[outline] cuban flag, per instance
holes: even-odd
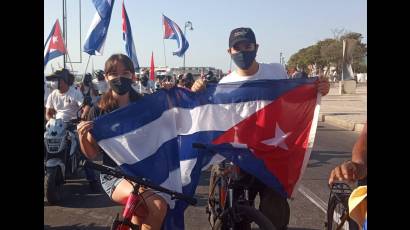
[[[97,11],[95,15],[87,33],[86,41],[82,50],[90,55],[102,55],[110,21],[114,0],[93,0],[93,3]]]
[[[137,58],[134,44],[132,36],[132,32],[131,27],[126,10],[123,1],[122,8],[122,23],[123,39],[125,42],[125,47],[127,55],[132,61],[134,66],[134,69],[137,70],[140,68],[139,65]]]
[[[210,85],[203,92],[197,93],[178,87],[167,90],[162,89],[153,94],[148,95],[126,107],[97,118],[91,131],[99,146],[127,173],[147,178],[153,182],[169,189],[193,196],[202,171],[212,164],[225,159],[231,160],[245,171],[255,176],[269,186],[275,189],[285,197],[291,197],[308,163],[315,135],[319,111],[320,97],[317,91],[317,78],[303,79],[263,80]],[[184,211],[188,205],[183,201],[171,200],[169,196],[160,193],[170,206],[165,223],[166,229],[184,229]],[[192,143],[203,143],[218,153],[216,153],[192,148]]]
[[[57,19],[47,39],[45,44],[44,55],[44,69],[49,60],[56,58],[63,55],[67,53],[67,51],[64,44],[63,38],[61,32],[61,30],[58,19]]]
[[[177,42],[178,46],[178,50],[176,50],[173,54],[173,55],[177,55],[178,57],[182,57],[188,48],[189,44],[179,26],[173,21],[164,15],[163,15],[164,35],[163,39],[175,39]]]

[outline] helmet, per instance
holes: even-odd
[[[102,80],[104,79],[104,71],[102,70],[95,70],[97,71],[93,71],[95,72],[93,73],[96,78],[101,81]]]

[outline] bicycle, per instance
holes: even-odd
[[[326,230],[337,230],[341,229],[350,230],[358,230],[359,228],[355,221],[351,220],[349,216],[348,200],[352,191],[351,187],[347,184],[343,182],[337,182],[332,185],[328,203],[327,216],[327,221],[325,224]]]
[[[229,161],[226,160],[219,164],[219,169],[216,173],[214,182],[211,186],[206,211],[208,215],[208,219],[213,230],[237,230],[254,229],[256,226],[263,230],[277,230],[267,217],[254,207],[254,201],[249,199],[250,188],[254,181],[255,177],[241,173],[240,168]],[[213,153],[205,145],[198,143],[194,143],[192,148],[203,149]]]
[[[191,205],[195,205],[198,201],[194,198],[174,191],[169,190],[165,188],[151,183],[145,178],[137,177],[128,175],[122,172],[121,170],[103,165],[97,164],[89,161],[85,161],[84,165],[106,174],[114,176],[119,178],[123,178],[128,181],[133,185],[133,190],[126,202],[122,215],[122,219],[119,218],[119,212],[111,225],[111,230],[139,230],[140,226],[131,222],[131,219],[134,213],[141,213],[146,211],[145,201],[142,195],[139,191],[139,187],[150,188],[156,191],[165,193],[170,195],[172,199],[179,199],[184,201]]]

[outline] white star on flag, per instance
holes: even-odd
[[[285,134],[280,128],[277,122],[275,130],[275,135],[273,138],[262,141],[262,143],[266,144],[266,145],[278,147],[278,146],[283,149],[288,150],[288,147],[284,141],[286,138],[290,133],[290,132]]]
[[[58,41],[58,37],[57,36],[53,36],[53,43],[57,43]]]

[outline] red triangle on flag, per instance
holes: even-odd
[[[263,160],[265,166],[280,182],[288,194],[290,194],[299,178],[308,143],[309,133],[313,118],[317,92],[314,85],[305,85],[294,89],[284,94],[262,109],[253,114],[225,132],[211,143],[215,144],[230,143],[246,144],[248,148],[252,151],[256,158]]]
[[[50,40],[49,50],[58,50],[59,52],[66,53],[66,50],[61,32],[61,30],[58,19],[57,20],[54,26],[54,32],[51,37]]]

